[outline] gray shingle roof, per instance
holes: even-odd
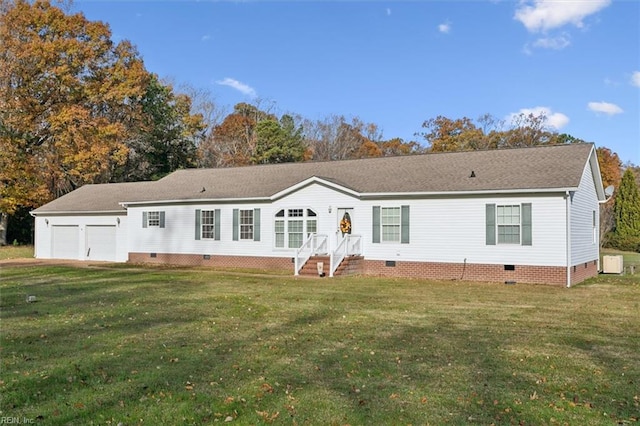
[[[86,213],[120,211],[124,213],[126,210],[118,203],[124,198],[143,196],[148,189],[154,186],[157,182],[134,182],[130,183],[92,184],[85,185],[77,189],[34,210],[34,213],[51,213],[74,212]]]
[[[310,178],[317,177],[345,187],[361,194],[451,193],[523,191],[577,188],[593,147],[592,143],[527,148],[446,153],[326,162],[312,162],[211,169],[187,169],[177,171],[156,182],[92,185],[87,185],[37,209],[36,213],[70,211],[120,210],[119,202],[186,201],[224,199],[268,198]],[[476,177],[470,177],[472,170]]]

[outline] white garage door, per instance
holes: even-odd
[[[86,226],[86,240],[87,242],[85,255],[87,260],[116,261],[116,226]]]
[[[79,255],[79,226],[52,226],[52,258],[59,259],[78,259]]]

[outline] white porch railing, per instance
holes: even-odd
[[[314,255],[324,254],[328,254],[328,236],[311,233],[300,248],[296,249],[294,260],[294,274],[299,276],[299,272],[310,257]]]
[[[336,270],[345,257],[351,255],[357,255],[361,254],[361,241],[362,239],[360,235],[354,235],[346,234],[338,244],[335,250],[332,251],[330,257],[330,271],[329,276],[333,277]]]

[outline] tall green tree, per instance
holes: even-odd
[[[293,162],[302,161],[304,157],[305,147],[302,135],[302,127],[296,127],[293,118],[289,115],[283,115],[279,121],[271,119],[260,121],[256,126],[256,141],[254,154],[252,159],[254,163],[259,164]]]
[[[615,222],[614,241],[616,248],[640,252],[640,192],[636,183],[634,174],[630,169],[626,169],[621,181],[619,190],[616,195],[614,207]]]
[[[127,144],[130,149],[126,164],[115,179],[121,181],[142,180],[158,178],[180,168],[196,167],[196,148],[204,137],[205,126],[202,114],[191,114],[191,100],[189,96],[182,94],[176,94],[171,86],[161,83],[156,75],[151,75],[144,94],[140,100],[141,114],[136,124],[136,128]]]

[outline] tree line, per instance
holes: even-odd
[[[584,141],[549,129],[544,115],[521,114],[508,123],[486,113],[475,121],[468,118],[452,119],[440,116],[426,120],[410,142],[399,138],[385,139],[378,125],[338,114],[312,120],[293,113],[279,113],[272,103],[260,101],[236,104],[228,114],[209,91],[186,86],[177,87],[145,69],[143,58],[127,39],[115,44],[107,24],[87,20],[80,12],[73,14],[44,0],[0,0],[0,242],[5,245],[9,226],[18,240],[30,241],[30,230],[24,224],[28,211],[86,184],[157,179],[177,169],[196,167],[225,167],[303,161],[324,161],[436,152],[530,146]],[[616,154],[605,148],[598,148],[598,155],[605,185],[622,183],[622,164]],[[619,243],[629,238],[609,237],[620,221],[613,207],[603,211],[603,239]],[[640,174],[637,168],[629,166],[627,170],[635,170],[634,185]]]

